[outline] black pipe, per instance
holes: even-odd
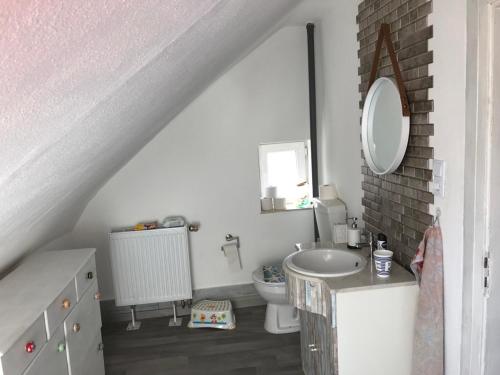
[[[318,184],[318,168],[317,145],[316,97],[315,68],[314,28],[315,24],[311,23],[306,24],[307,36],[308,58],[309,97],[310,132],[311,153],[312,181],[312,189],[313,197],[319,197]],[[319,236],[318,228],[315,215],[313,215],[314,219],[314,239],[317,240]]]

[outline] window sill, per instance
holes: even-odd
[[[311,207],[299,208],[290,208],[279,210],[280,209],[266,210],[262,210],[262,208],[260,214],[270,214],[287,212],[302,211],[307,210],[311,210],[313,209],[312,205]]]

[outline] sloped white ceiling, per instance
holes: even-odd
[[[211,82],[266,35],[299,0],[188,0],[110,1],[13,0],[2,2],[0,13],[0,273],[25,253],[72,229],[87,202],[105,182]],[[168,160],[150,160],[158,165],[158,173],[168,173]],[[148,185],[145,181],[144,190],[136,194],[147,194]]]

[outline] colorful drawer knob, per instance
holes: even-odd
[[[91,271],[87,273],[87,279],[89,280],[93,279],[94,276],[92,271]]]
[[[64,299],[62,303],[63,310],[64,309],[66,310],[69,309],[71,305],[71,301],[68,299]]]
[[[35,350],[36,346],[34,342],[32,341],[25,343],[25,351],[28,353],[33,353]]]
[[[66,348],[65,344],[63,343],[59,343],[57,347],[57,351],[60,353],[64,352]]]
[[[79,332],[81,328],[79,323],[74,323],[72,328],[73,332],[77,333]]]

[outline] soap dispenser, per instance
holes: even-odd
[[[362,241],[360,241],[361,237],[361,232],[359,228],[358,227],[357,220],[359,220],[356,217],[352,218],[353,222],[351,226],[348,230],[347,235],[348,245],[347,243],[348,248],[355,249],[359,249],[359,248],[358,244]]]

